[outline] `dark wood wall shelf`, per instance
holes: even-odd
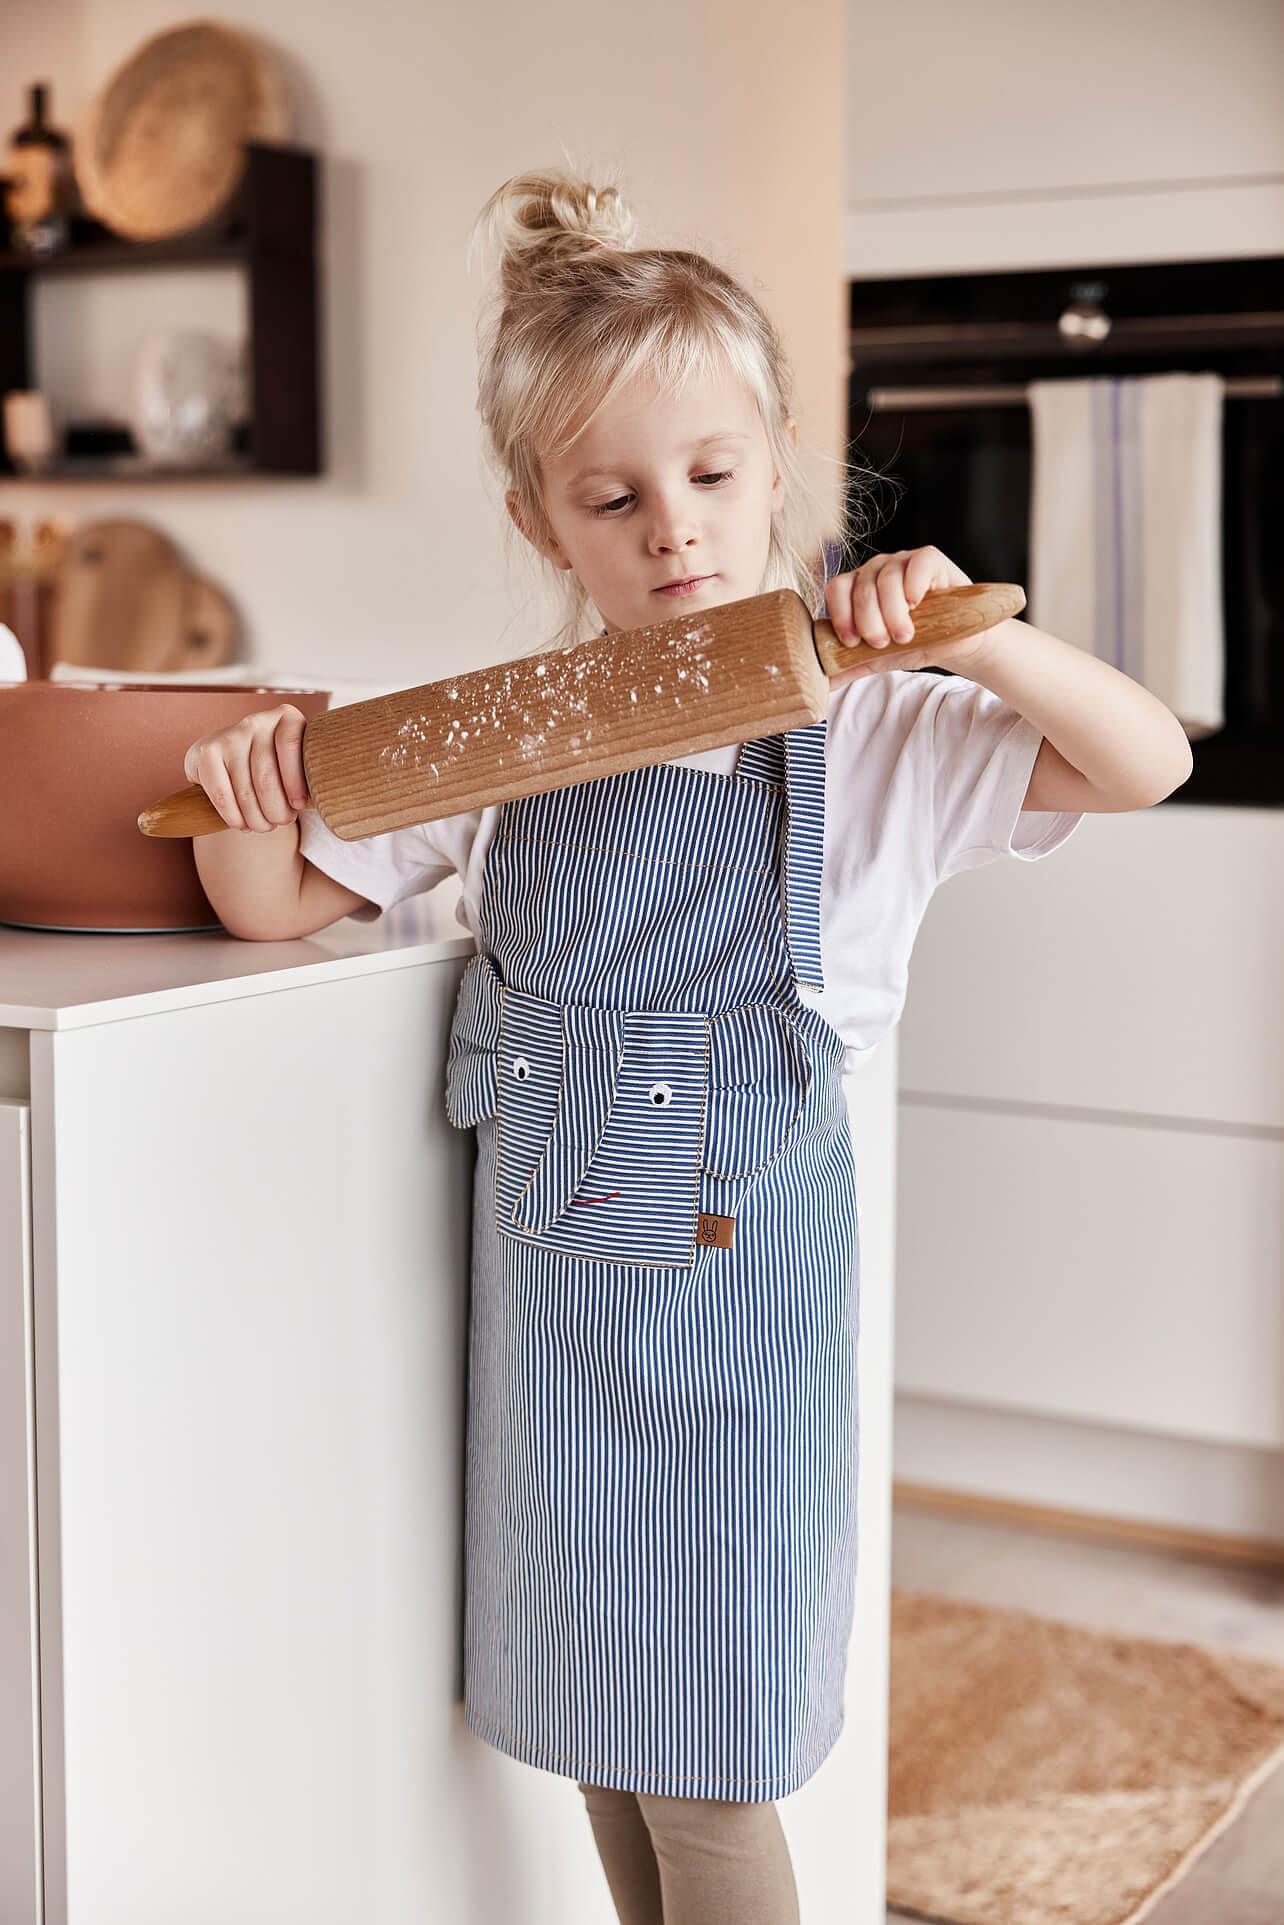
[[[240,187],[219,216],[202,228],[159,243],[128,242],[93,220],[76,221],[68,248],[44,260],[0,250],[0,391],[38,387],[31,322],[31,288],[34,280],[79,274],[227,264],[242,266],[247,278],[250,420],[243,441],[228,458],[199,469],[150,462],[139,455],[65,456],[37,476],[19,475],[0,450],[0,478],[47,481],[194,479],[318,475],[323,463],[319,394],[318,160],[304,148],[252,144]]]

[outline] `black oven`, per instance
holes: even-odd
[[[1194,771],[1174,801],[1284,806],[1284,311],[1284,256],[852,281],[850,291],[849,452],[857,468],[877,471],[853,483],[862,545],[842,563],[853,567],[868,553],[935,544],[976,580],[1028,581],[1031,426],[1025,383],[1037,379],[1215,370],[1225,378],[1222,544],[1225,634],[1225,726],[1193,743]]]

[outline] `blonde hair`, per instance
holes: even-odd
[[[702,254],[675,249],[631,248],[636,221],[615,184],[597,186],[573,173],[544,169],[511,177],[490,197],[473,226],[470,261],[481,230],[498,252],[498,283],[478,322],[479,409],[487,454],[511,496],[523,530],[539,542],[553,539],[542,496],[541,456],[554,459],[571,447],[595,412],[634,377],[646,373],[667,393],[677,392],[691,374],[733,371],[753,394],[765,428],[775,472],[783,479],[783,502],[774,513],[761,591],[793,587],[814,615],[823,605],[826,534],[844,550],[852,537],[854,517],[846,486],[837,519],[812,487],[787,430],[792,413],[792,376],[778,333],[760,304],[743,286]],[[565,595],[565,621],[550,647],[578,641],[591,600],[573,572],[549,565]]]

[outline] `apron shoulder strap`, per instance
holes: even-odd
[[[811,725],[787,732],[781,737],[786,768],[786,819],[783,890],[787,941],[797,982],[818,992],[824,989],[821,944],[821,908],[825,806],[825,753],[827,717]]]

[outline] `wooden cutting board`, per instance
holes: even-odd
[[[888,654],[865,643],[845,648],[828,620],[814,620],[799,594],[782,589],[627,631],[329,711],[308,721],[303,738],[304,768],[312,801],[325,824],[342,840],[352,840],[811,724],[827,715],[831,676]],[[1019,612],[1026,598],[1018,585],[981,583],[928,594],[912,612],[915,635],[901,650],[974,635]],[[190,785],[141,813],[138,824],[146,835],[195,836],[226,827],[200,785]]]
[[[134,673],[150,670],[168,672],[216,666],[232,658],[238,637],[237,611],[220,588],[189,570],[176,548],[161,531],[142,521],[121,518],[84,523],[66,539],[59,562],[52,608],[50,662],[121,669]]]

